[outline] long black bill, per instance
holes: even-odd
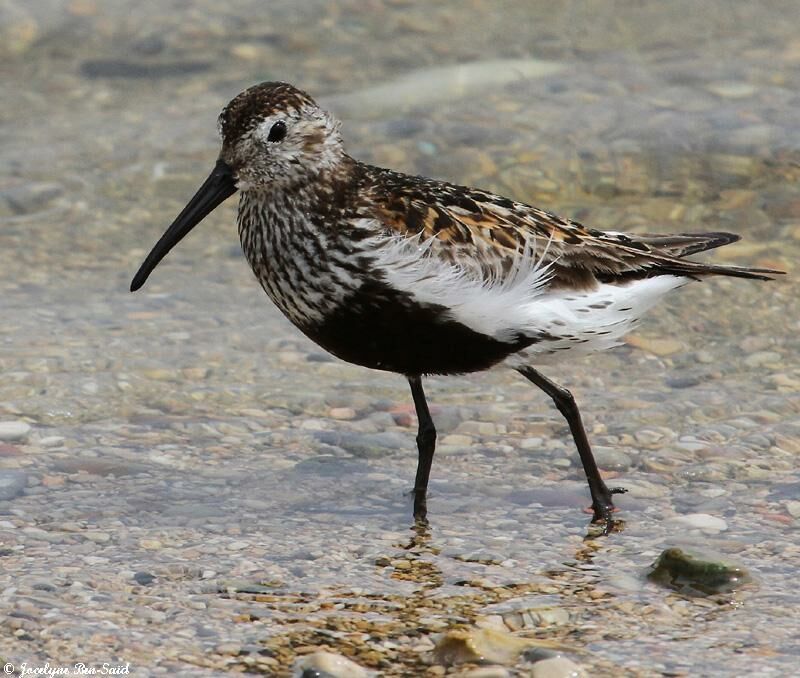
[[[133,279],[130,288],[131,292],[138,290],[146,281],[149,275],[170,250],[176,245],[201,221],[222,202],[237,191],[231,167],[221,160],[218,160],[214,169],[194,196],[162,236],[146,258]]]

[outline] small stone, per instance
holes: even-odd
[[[296,660],[293,669],[293,678],[368,678],[374,674],[345,657],[338,654],[325,651],[317,651]]]
[[[356,415],[356,410],[350,407],[336,407],[330,409],[329,416],[334,419],[341,420],[350,420],[355,419]]]
[[[162,548],[164,544],[160,541],[155,539],[140,539],[139,544],[142,548],[150,550],[157,550]]]
[[[658,338],[651,338],[636,334],[626,336],[625,343],[650,353],[657,356],[668,356],[679,352],[683,350],[683,344],[678,340],[666,338],[662,339]]]
[[[83,534],[87,539],[95,543],[101,544],[109,542],[112,536],[109,533],[100,531],[88,531]]]
[[[499,614],[491,614],[487,615],[480,615],[475,620],[475,625],[479,628],[489,629],[504,632],[508,629],[507,628],[504,622],[503,616]]]
[[[768,365],[780,365],[782,360],[779,353],[772,351],[758,351],[747,356],[743,362],[749,367],[760,367]]]
[[[733,81],[731,82],[723,82],[711,83],[706,87],[710,92],[722,98],[734,99],[750,97],[756,92],[755,87],[749,83]]]
[[[460,674],[460,678],[510,678],[511,674],[507,669],[501,666],[489,666],[471,670],[464,673]]]
[[[241,645],[237,643],[233,642],[225,642],[217,645],[213,650],[218,654],[226,656],[238,656],[241,651]]]
[[[143,586],[150,585],[156,579],[155,575],[145,571],[140,571],[133,574],[133,579],[139,584]]]
[[[367,458],[386,455],[386,449],[413,449],[413,440],[401,434],[390,431],[375,433],[359,434],[340,431],[318,431],[313,435],[321,442],[340,447],[356,457]]]
[[[31,47],[40,35],[39,25],[29,9],[25,8],[25,3],[3,2],[0,6],[0,55],[5,57],[22,55]]]
[[[560,646],[552,642],[520,637],[487,628],[474,628],[452,630],[442,635],[438,641],[434,653],[436,660],[443,665],[451,665],[463,663],[487,663],[512,664],[524,650],[533,647],[545,647],[558,649]]]
[[[586,675],[582,669],[576,664],[570,660],[564,657],[558,656],[545,659],[535,663],[531,671],[531,678],[584,678]]]
[[[473,443],[473,439],[471,436],[462,434],[449,434],[442,439],[442,445],[450,445],[458,447],[470,447]]]
[[[104,557],[100,556],[95,556],[89,555],[82,558],[88,565],[92,566],[103,565],[109,563],[109,558]]]
[[[257,45],[245,43],[241,43],[231,47],[230,51],[233,56],[240,59],[248,61],[253,61],[262,58],[264,53],[262,48]]]
[[[725,520],[705,513],[695,513],[677,517],[674,520],[683,524],[692,529],[698,529],[706,533],[715,534],[727,530],[728,526]]]
[[[0,441],[21,441],[26,439],[31,430],[31,426],[27,423],[23,421],[5,421],[0,423]]]
[[[65,441],[64,437],[58,436],[47,436],[40,439],[39,442],[41,446],[46,448],[59,446]]]
[[[796,518],[800,518],[800,501],[794,500],[790,500],[786,502],[786,507],[787,511],[792,517]]]
[[[0,500],[11,500],[21,495],[27,486],[28,475],[22,471],[12,470],[0,470]]]
[[[611,471],[624,471],[629,469],[632,464],[632,460],[629,455],[621,451],[611,447],[595,446],[593,449],[595,460],[600,468]]]
[[[652,566],[652,570],[647,576],[650,580],[688,595],[699,596],[732,592],[742,585],[751,581],[751,577],[745,568],[731,561],[723,555],[700,550],[696,548],[677,548],[673,547],[663,551]]]

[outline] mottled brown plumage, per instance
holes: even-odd
[[[305,93],[285,83],[261,83],[235,97],[219,116],[222,149],[214,171],[152,250],[131,284],[137,290],[165,254],[219,203],[241,190],[238,221],[242,248],[261,286],[285,315],[306,335],[339,358],[367,367],[400,373],[408,377],[419,420],[419,461],[415,483],[414,517],[426,519],[426,492],[436,436],[421,384],[422,375],[473,372],[504,364],[512,367],[549,395],[568,422],[587,476],[595,519],[611,529],[614,492],[601,480],[572,394],[540,374],[530,363],[612,347],[662,295],[695,279],[715,274],[764,280],[778,271],[687,261],[686,256],[738,240],[733,234],[628,235],[592,229],[537,208],[481,190],[403,174],[358,162],[346,153],[337,122]]]

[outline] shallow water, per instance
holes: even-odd
[[[132,674],[212,675],[235,669],[282,675],[297,653],[325,644],[389,675],[420,675],[431,668],[433,633],[474,621],[511,597],[564,608],[570,621],[536,631],[571,645],[569,656],[593,675],[785,675],[796,666],[800,504],[797,262],[800,246],[800,43],[790,17],[795,3],[582,3],[358,1],[205,3],[10,2],[0,10],[5,101],[0,114],[0,421],[28,421],[32,430],[0,442],[0,524],[2,658],[18,664],[130,662]],[[331,360],[292,328],[262,294],[237,249],[233,202],[222,207],[160,265],[141,294],[126,290],[142,258],[212,166],[217,152],[215,120],[220,107],[245,86],[264,79],[286,79],[311,92],[341,115],[350,153],[369,162],[485,187],[601,228],[648,231],[731,230],[744,240],[711,255],[719,261],[782,268],[790,275],[770,285],[726,279],[690,286],[651,313],[628,346],[548,372],[574,390],[606,477],[631,490],[618,501],[624,532],[585,542],[587,493],[566,427],[542,396],[512,372],[428,380],[426,387],[441,437],[431,483],[431,533],[420,538],[410,530],[410,489],[416,461],[410,399],[404,380]],[[688,542],[709,544],[749,568],[755,581],[734,596],[688,600],[648,582],[643,574],[663,549]],[[697,513],[717,517],[694,528],[680,519]],[[508,667],[513,675],[529,675],[521,661]]]

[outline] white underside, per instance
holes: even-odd
[[[598,284],[593,290],[569,291],[549,288],[552,267],[541,264],[543,254],[530,248],[518,256],[510,272],[503,275],[494,275],[467,269],[444,260],[433,248],[445,246],[440,241],[393,237],[372,242],[377,258],[375,263],[392,286],[408,292],[416,301],[448,307],[453,319],[478,332],[502,341],[512,341],[520,335],[541,339],[508,361],[513,362],[536,354],[538,363],[548,356],[556,357],[562,352],[584,353],[615,347],[639,318],[667,293],[689,282],[685,277],[667,275],[635,280],[625,284]]]

